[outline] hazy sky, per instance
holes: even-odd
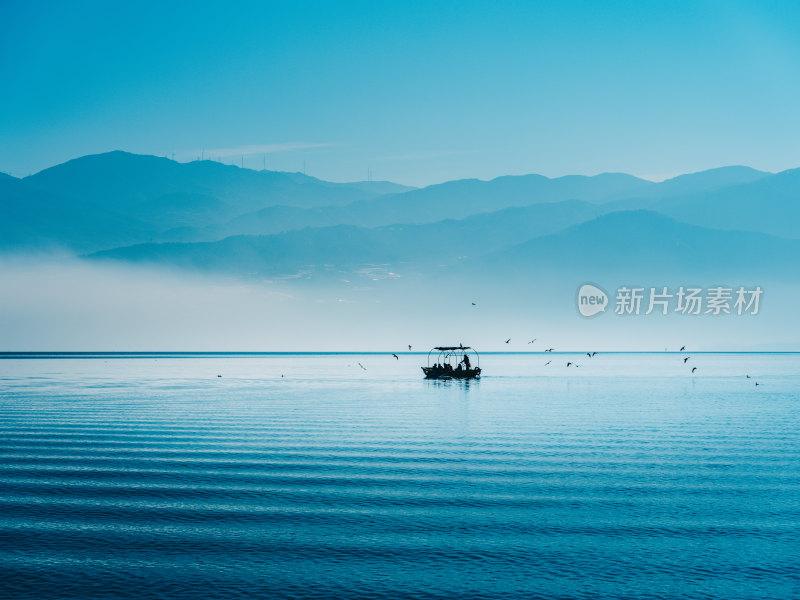
[[[727,164],[745,164],[771,172],[800,166],[800,3],[751,1],[595,2],[151,2],[3,2],[0,24],[0,169],[20,177],[79,155],[119,149],[189,160],[203,154],[252,167],[299,171],[336,181],[376,178],[421,185],[450,179],[536,172],[551,176],[619,170],[655,179]]]

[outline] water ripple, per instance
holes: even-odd
[[[339,358],[315,357],[322,377],[282,381],[249,375],[222,381],[148,375],[148,361],[115,360],[115,379],[106,376],[99,360],[37,361],[35,367],[4,360],[0,392],[0,598],[249,598],[304,599],[669,598],[794,598],[800,594],[800,467],[799,359],[784,359],[782,372],[770,361],[761,370],[775,375],[768,390],[742,390],[740,377],[723,375],[690,384],[676,377],[636,379],[605,375],[568,381],[540,376],[488,378],[476,386],[433,386],[387,373],[365,381],[331,373]],[[199,370],[202,365],[189,360],[174,367]],[[232,372],[257,363],[230,362]]]

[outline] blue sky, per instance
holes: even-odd
[[[0,31],[0,61],[4,87],[0,99],[0,170],[20,177],[77,156],[117,149],[189,160],[201,154],[246,166],[297,171],[337,181],[372,178],[422,185],[463,177],[489,178],[505,174],[540,173],[550,176],[620,171],[656,179],[728,164],[744,164],[773,172],[800,165],[800,3],[792,2],[691,2],[403,2],[234,2],[76,3],[4,2]]]

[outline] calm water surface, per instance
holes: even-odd
[[[798,598],[800,590],[800,354],[694,355],[685,366],[680,355],[599,354],[593,358],[577,355],[486,355],[480,361],[486,375],[479,383],[422,381],[419,355],[327,355],[176,358],[0,359],[0,598],[676,598]]]

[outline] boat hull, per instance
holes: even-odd
[[[459,369],[445,369],[433,367],[421,367],[427,379],[475,379],[480,377],[481,369],[479,368],[465,369],[457,370]]]

